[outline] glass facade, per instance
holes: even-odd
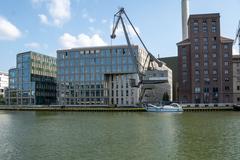
[[[7,91],[6,90],[7,96],[7,104],[12,105],[32,105],[37,104],[35,105],[46,104],[56,104],[56,59],[48,56],[33,52],[25,52],[17,55],[17,67],[9,70],[9,87]]]
[[[124,106],[136,104],[138,101],[138,96],[139,88],[131,88],[129,84],[129,79],[132,78],[138,79],[137,70],[137,66],[133,58],[128,51],[127,46],[114,46],[112,47],[103,47],[85,48],[81,48],[66,50],[57,50],[57,62],[58,100],[61,105],[124,105]],[[138,48],[138,46],[134,46],[134,47],[138,61],[142,64],[146,61],[142,60],[148,55],[143,51]]]

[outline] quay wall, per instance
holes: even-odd
[[[139,107],[117,107],[97,106],[90,106],[92,107],[86,106],[61,106],[53,105],[55,106],[47,105],[37,105],[31,106],[23,105],[19,106],[9,105],[0,105],[0,110],[4,111],[69,111],[88,112],[143,112],[147,111],[143,108]],[[233,111],[233,109],[232,105],[225,106],[221,105],[223,106],[199,106],[183,105],[183,108],[184,112],[204,112],[223,111]]]

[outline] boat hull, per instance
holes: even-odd
[[[234,105],[233,108],[235,111],[240,111],[240,105]]]
[[[183,112],[183,109],[169,109],[159,108],[155,108],[149,107],[145,109],[149,112]]]

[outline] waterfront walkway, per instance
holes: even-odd
[[[31,106],[32,107],[26,106],[0,106],[0,110],[11,111],[68,111],[87,112],[144,112],[147,111],[143,108],[135,107],[58,107],[40,106],[35,107]],[[183,107],[184,112],[203,112],[222,111],[233,111],[233,107]]]

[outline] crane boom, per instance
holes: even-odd
[[[131,45],[129,37],[127,33],[126,27],[123,21],[122,14],[125,13],[124,10],[124,8],[121,8],[120,11],[119,11],[113,16],[118,18],[115,25],[113,26],[113,30],[111,36],[112,39],[116,38],[116,37],[115,33],[117,28],[119,24],[119,22],[121,22],[123,27],[123,29],[125,36],[128,46],[129,51],[131,55],[132,59],[135,63],[136,64],[138,64],[137,60],[136,55],[132,46]],[[137,65],[135,66],[136,68],[136,70],[138,74],[141,74],[139,70]]]
[[[124,9],[125,8],[120,8],[120,10],[115,14],[114,15],[114,21],[115,23],[115,18],[117,18],[116,23],[113,24],[113,27],[111,37],[112,39],[116,38],[116,31],[119,24],[121,22],[124,33],[127,43],[130,54],[132,58],[135,63],[137,73],[139,77],[140,82],[139,80],[138,84],[135,83],[135,79],[130,79],[130,85],[133,87],[140,87],[141,85],[141,89],[139,99],[140,104],[142,100],[145,92],[146,90],[150,90],[154,87],[150,87],[154,84],[162,83],[166,83],[168,81],[166,80],[143,80],[144,73],[139,69],[138,65],[141,66],[142,66],[142,71],[145,71],[145,64],[148,63],[146,69],[147,70],[149,70],[151,62],[153,66],[153,62],[157,63],[159,67],[162,67],[163,63],[156,58],[150,53],[145,45],[142,40],[137,31],[128,17]],[[129,36],[128,35],[126,26],[123,20],[123,16],[125,16],[127,20],[130,24],[144,48],[147,53],[147,56],[143,65],[143,67],[138,61],[137,54],[130,42]]]
[[[121,21],[123,28],[126,40],[127,40],[128,45],[129,49],[132,48],[130,43],[128,33],[127,35],[126,27],[123,21],[122,15],[124,15],[134,31],[144,48],[148,54],[147,55],[144,65],[145,67],[145,64],[147,61],[149,57],[150,59],[148,63],[147,67],[149,67],[151,62],[154,61],[158,64],[159,68],[160,67],[162,66],[162,62],[160,61],[151,54],[142,40],[138,33],[136,29],[127,15],[124,9],[125,8],[120,8],[120,10],[114,15],[114,19],[116,17],[118,18],[115,24],[114,24],[111,36],[112,39],[116,38],[116,34],[115,33],[120,21]],[[132,52],[130,53],[134,55],[135,58],[136,54],[134,54],[134,52],[130,51]]]

